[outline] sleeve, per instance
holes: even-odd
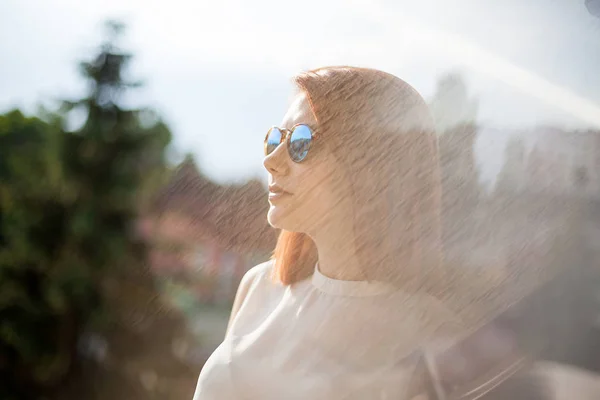
[[[425,353],[426,375],[436,395],[435,399],[459,399],[469,400],[493,398],[512,398],[497,396],[502,393],[509,393],[513,389],[517,391],[527,389],[522,383],[530,384],[529,374],[533,360],[532,355],[523,348],[523,339],[524,331],[521,325],[527,322],[522,311],[523,303],[507,310],[487,323],[469,332],[451,345],[443,349],[430,346]]]

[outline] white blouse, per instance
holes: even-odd
[[[458,325],[449,311],[433,297],[425,295],[409,295],[384,282],[348,281],[334,280],[323,275],[317,267],[311,278],[288,286],[274,282],[270,276],[273,265],[272,261],[258,265],[247,272],[241,283],[236,304],[225,339],[208,360],[201,371],[193,400],[268,399],[286,400],[303,399],[404,399],[414,367],[398,363],[420,345],[442,339],[441,332],[456,332]]]

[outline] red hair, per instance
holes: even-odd
[[[409,85],[397,77],[377,70],[351,67],[326,67],[299,74],[293,80],[299,89],[305,92],[324,140],[319,142],[335,155],[351,184],[355,209],[354,232],[359,256],[367,279],[392,281],[404,286],[408,282],[416,282],[415,277],[422,285],[424,275],[437,271],[441,259],[440,216],[441,188],[437,138],[428,108],[421,96]],[[316,246],[310,237],[303,233],[282,230],[272,257],[275,261],[274,278],[286,285],[305,279],[313,273],[317,257]]]

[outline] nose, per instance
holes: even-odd
[[[263,163],[264,166],[269,173],[282,175],[287,173],[289,165],[290,160],[287,153],[287,143],[285,142],[277,146],[276,149],[264,158]]]

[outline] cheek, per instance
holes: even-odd
[[[327,176],[319,166],[312,166],[308,167],[304,166],[298,166],[298,168],[295,172],[295,178],[297,190],[301,197],[312,197],[326,184]]]
[[[294,196],[288,202],[282,203],[270,208],[268,218],[270,223],[275,227],[294,231],[310,232],[319,224],[326,223],[334,210],[338,214],[346,209],[347,205],[343,200],[348,197],[344,190],[345,186],[335,171],[322,165],[315,167],[304,165],[298,165],[290,173],[289,178],[293,177]]]
[[[300,176],[301,181],[299,186],[300,192],[298,200],[302,202],[304,210],[308,208],[319,213],[324,210],[329,210],[339,202],[342,190],[338,177],[326,170],[322,169],[314,169],[311,171],[307,171]]]

